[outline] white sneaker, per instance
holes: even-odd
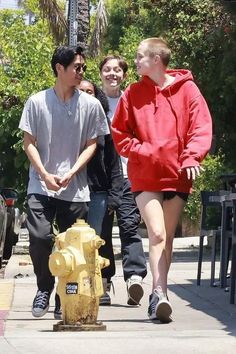
[[[126,281],[127,287],[128,299],[127,304],[130,305],[136,305],[136,306],[140,304],[140,301],[143,296],[144,292],[142,285],[142,277],[137,275],[133,275]]]
[[[163,323],[168,323],[172,321],[171,315],[172,311],[172,308],[170,303],[165,293],[164,293],[158,289],[154,289],[153,293],[150,295],[149,300],[148,315],[151,320],[158,320]]]

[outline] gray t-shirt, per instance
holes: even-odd
[[[60,100],[52,87],[31,96],[26,103],[22,115],[19,126],[20,129],[30,134],[36,138],[36,145],[42,162],[47,172],[61,176],[68,172],[78,159],[78,157],[85,148],[87,141],[101,135],[109,134],[109,129],[105,114],[99,101],[95,98],[83,92],[76,90],[69,102],[65,103]],[[48,190],[46,186],[31,164],[29,175],[28,194],[35,193],[51,196],[61,200],[81,202],[85,202],[89,201],[89,191],[87,181],[87,174],[86,167],[74,175],[67,188],[62,188],[57,192]]]

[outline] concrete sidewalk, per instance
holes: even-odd
[[[235,352],[236,346],[236,305],[229,305],[229,294],[222,289],[209,287],[210,271],[210,264],[208,260],[203,263],[202,283],[200,287],[196,287],[197,250],[198,238],[192,238],[175,239],[173,261],[169,275],[169,290],[168,294],[173,307],[173,322],[169,324],[162,324],[149,321],[147,316],[148,298],[151,287],[151,278],[150,271],[144,281],[144,288],[145,294],[139,307],[131,307],[126,304],[127,298],[126,290],[122,275],[122,269],[120,257],[120,245],[119,238],[114,235],[114,246],[117,258],[116,262],[117,270],[116,275],[113,280],[115,292],[112,296],[112,307],[100,307],[98,319],[102,321],[107,327],[106,332],[53,332],[53,324],[57,323],[53,317],[53,296],[51,300],[50,310],[42,319],[34,319],[31,314],[31,304],[36,291],[35,278],[33,272],[32,265],[18,265],[29,258],[27,255],[14,255],[6,267],[5,278],[0,280],[0,289],[3,282],[10,282],[13,286],[13,298],[5,325],[4,333],[0,339],[0,354],[11,354],[15,353],[30,354],[45,352],[49,354],[54,353],[68,353],[72,352],[84,354],[101,353],[127,354],[131,353],[138,354],[150,353],[155,354],[163,352],[176,354],[181,353],[222,353],[226,354]],[[143,239],[145,251],[148,252],[148,239]],[[217,262],[217,275],[219,266]],[[13,277],[18,275],[18,279]]]

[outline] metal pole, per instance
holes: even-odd
[[[69,0],[68,19],[68,29],[69,27],[68,34],[68,44],[71,46],[77,46],[77,39],[78,17],[77,19],[78,11],[78,0]]]

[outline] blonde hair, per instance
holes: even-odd
[[[146,50],[150,56],[159,55],[161,59],[163,64],[166,66],[168,66],[170,59],[171,55],[171,51],[166,41],[162,38],[161,37],[157,38],[153,37],[155,38],[148,38],[142,41],[141,41],[140,45],[146,46]]]

